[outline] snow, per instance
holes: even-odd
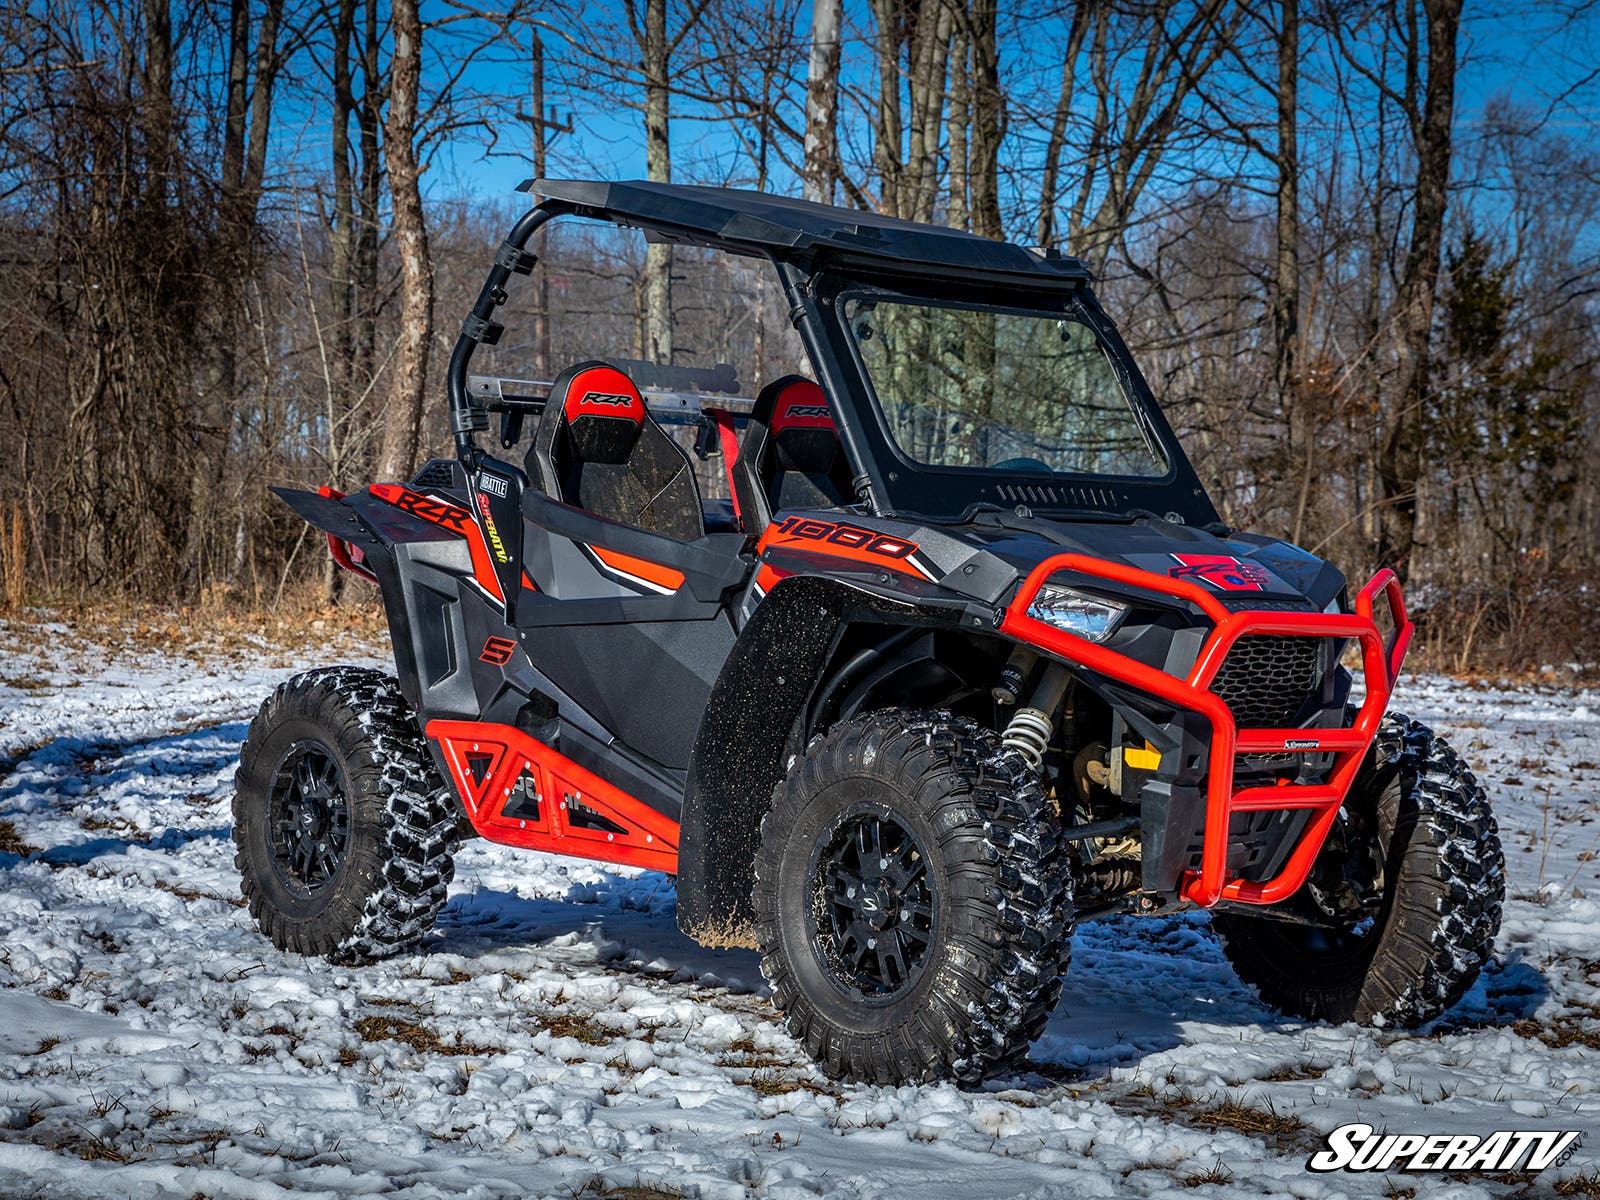
[[[251,713],[275,683],[313,662],[381,662],[381,648],[348,643],[287,653],[263,639],[204,654],[57,627],[0,623],[0,817],[37,853],[0,855],[0,1195],[23,1197],[466,1197],[603,1195],[629,1187],[699,1197],[1308,1197],[1537,1195],[1597,1171],[1593,1148],[1529,1181],[1501,1176],[1314,1175],[1304,1165],[1329,1129],[1357,1120],[1389,1133],[1486,1133],[1496,1129],[1573,1128],[1600,1147],[1600,744],[1600,694],[1539,686],[1497,686],[1408,677],[1394,704],[1442,730],[1478,767],[1500,817],[1509,863],[1509,903],[1494,962],[1460,1005],[1420,1032],[1307,1025],[1272,1015],[1231,975],[1203,915],[1083,923],[1061,1005],[1032,1054],[1035,1070],[979,1090],[839,1086],[821,1077],[769,1009],[752,952],[704,950],[677,933],[667,877],[470,843],[462,853],[450,903],[424,952],[358,969],[276,953],[241,910],[228,826],[232,768]],[[75,650],[67,669],[51,665],[64,636]]]

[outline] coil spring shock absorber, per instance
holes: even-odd
[[[1058,712],[1072,678],[1066,667],[1059,663],[1051,662],[1047,666],[1027,705],[1015,712],[1001,736],[1003,748],[1019,753],[1032,771],[1040,770],[1054,730],[1054,714]]]

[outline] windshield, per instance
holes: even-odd
[[[1001,472],[1024,471],[1151,478],[1166,475],[1169,464],[1133,406],[1105,343],[1091,326],[1068,312],[1025,311],[859,295],[842,300],[844,317],[893,440],[908,458],[925,466]]]

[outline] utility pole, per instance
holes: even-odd
[[[547,134],[571,134],[574,128],[570,111],[563,123],[553,107],[547,112],[545,107],[543,46],[539,31],[536,27],[532,32],[530,114],[518,114],[531,125],[532,133],[532,160],[535,179],[545,179],[547,171]],[[549,299],[548,278],[542,260],[535,262],[532,278],[535,296],[535,309],[533,326],[535,343],[534,371],[539,380],[548,382],[550,378],[549,319]]]

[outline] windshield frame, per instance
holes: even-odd
[[[804,289],[815,303],[801,313],[801,324],[814,332],[812,355],[844,407],[845,439],[870,482],[874,510],[947,523],[969,521],[978,511],[1026,510],[1065,519],[1129,519],[1142,513],[1169,514],[1201,528],[1220,520],[1217,512],[1127,348],[1086,284],[1024,288],[942,276],[885,275],[856,268],[825,270],[806,273]],[[860,296],[911,303],[970,305],[1045,315],[1070,315],[1091,327],[1113,365],[1132,411],[1167,461],[1168,471],[1162,476],[1131,476],[1019,470],[995,471],[917,463],[898,447],[851,331],[846,328],[843,300]]]

